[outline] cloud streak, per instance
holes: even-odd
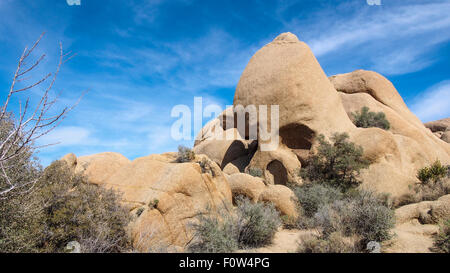
[[[325,64],[334,61],[337,54],[340,59],[349,58],[352,63],[368,63],[367,67],[388,75],[397,75],[419,71],[433,64],[435,60],[428,53],[433,51],[439,45],[450,40],[450,3],[446,1],[435,1],[419,4],[411,4],[404,1],[396,5],[376,6],[365,6],[354,9],[355,5],[344,4],[337,8],[337,12],[331,14],[329,10],[318,12],[307,21],[295,19],[285,23],[285,27],[296,29],[300,35],[310,46],[317,57],[324,60]]]
[[[411,109],[423,122],[427,122],[441,119],[450,117],[450,80],[446,80],[430,88],[415,98],[411,105]]]

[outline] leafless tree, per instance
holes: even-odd
[[[30,49],[26,46],[18,62],[6,100],[0,109],[0,125],[10,127],[0,140],[0,177],[4,180],[0,184],[0,198],[5,198],[9,193],[16,192],[25,192],[32,189],[37,179],[32,179],[32,181],[14,181],[10,176],[8,170],[14,167],[15,159],[21,157],[24,153],[32,154],[39,149],[52,144],[48,144],[39,146],[35,145],[36,140],[47,134],[57,127],[60,123],[78,102],[59,111],[54,110],[55,105],[58,100],[59,95],[52,96],[51,91],[62,66],[75,55],[70,52],[64,54],[61,42],[59,45],[59,57],[56,69],[53,73],[49,73],[38,79],[34,80],[32,75],[45,58],[45,54],[40,55],[37,59],[33,60],[32,56],[44,35],[43,32]],[[43,93],[38,101],[34,106],[30,101],[29,94],[24,102],[19,101],[19,109],[15,113],[11,109],[11,100],[20,93],[28,92],[37,87],[43,88]],[[24,86],[17,87],[20,83]]]

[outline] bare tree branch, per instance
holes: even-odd
[[[30,49],[25,48],[18,62],[7,97],[3,105],[0,109],[0,126],[7,128],[7,133],[1,135],[0,144],[0,176],[4,182],[0,182],[0,198],[4,198],[8,194],[19,189],[26,191],[34,187],[35,181],[15,181],[9,176],[8,171],[16,158],[24,154],[32,154],[41,148],[48,146],[53,144],[46,144],[38,146],[34,144],[38,139],[54,130],[66,116],[79,102],[84,94],[80,97],[74,105],[65,107],[61,110],[55,113],[53,109],[59,98],[59,95],[53,97],[50,92],[54,86],[57,77],[63,65],[76,55],[70,52],[64,53],[62,43],[59,43],[59,59],[54,73],[49,73],[41,78],[22,87],[16,88],[17,83],[32,79],[32,76],[28,76],[39,66],[46,56],[45,54],[40,55],[35,61],[30,60],[33,52],[38,46],[45,33],[42,33]],[[23,105],[19,100],[19,110],[15,113],[9,110],[10,103],[15,94],[29,91],[36,87],[41,86],[46,83],[48,83],[36,106],[31,106],[29,96]],[[26,68],[28,61],[33,64]]]

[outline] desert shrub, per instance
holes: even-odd
[[[311,235],[306,236],[302,238],[302,242],[296,252],[303,253],[353,253],[358,251],[355,247],[355,243],[353,238],[346,237],[342,236],[339,232],[334,232],[327,237]]]
[[[238,229],[238,241],[241,247],[257,247],[269,244],[272,240],[277,230],[281,224],[281,220],[278,211],[274,208],[273,204],[258,203],[254,203],[247,198],[240,197],[236,200],[237,206],[238,221],[237,225]]]
[[[394,227],[395,222],[393,210],[381,203],[379,197],[371,192],[361,190],[343,200],[338,200],[333,203],[321,207],[314,216],[315,223],[322,228],[325,235],[335,232],[339,232],[346,236],[358,235],[363,243],[374,241],[380,242],[388,240],[392,237],[390,229]]]
[[[76,241],[80,243],[82,252],[120,252],[126,250],[129,242],[125,229],[130,219],[128,211],[120,205],[118,195],[112,190],[108,190],[89,183],[83,176],[73,174],[65,162],[56,161],[47,168],[39,182],[39,187],[36,191],[36,195],[40,198],[43,205],[42,210],[42,216],[43,227],[41,236],[43,252],[60,252],[69,241]]]
[[[397,207],[419,202],[426,201],[432,201],[436,200],[445,195],[450,194],[450,179],[444,178],[437,181],[433,183],[421,184],[416,185],[412,187],[412,192],[403,195],[396,200],[395,205]]]
[[[308,217],[312,217],[318,210],[322,206],[343,198],[343,193],[339,190],[331,186],[326,184],[312,183],[307,183],[301,186],[294,187],[293,190],[300,203],[302,211],[302,215]]]
[[[56,161],[47,168],[39,179],[32,191],[27,194],[23,194],[7,200],[2,200],[0,207],[2,211],[0,247],[0,251],[5,252],[63,252],[65,245],[71,241],[76,241],[80,243],[82,252],[119,252],[128,249],[128,238],[124,229],[129,221],[128,211],[120,206],[117,194],[111,190],[107,190],[92,184],[88,184],[85,178],[79,175],[74,175],[67,165],[61,161]],[[8,209],[12,209],[8,214],[14,214],[12,218],[7,217],[8,222],[4,221],[3,212]]]
[[[195,159],[195,153],[190,148],[180,145],[178,148],[178,156],[176,160],[178,163],[190,162]]]
[[[442,223],[440,229],[440,231],[436,237],[434,243],[435,251],[443,253],[450,253],[450,219],[448,219]]]
[[[158,204],[159,204],[159,200],[157,199],[152,199],[154,200],[150,201],[148,205],[150,209],[151,208],[152,209],[157,208]]]
[[[198,223],[193,226],[195,233],[196,240],[189,244],[188,250],[192,252],[209,253],[229,253],[235,251],[239,245],[237,239],[237,228],[235,224],[236,222],[235,216],[229,213],[222,211],[219,216],[212,214],[202,215],[198,217]]]
[[[250,167],[247,169],[247,173],[252,176],[257,177],[261,177],[259,178],[263,177],[263,172],[260,168],[254,167]]]
[[[397,199],[395,204],[397,207],[402,206],[409,204],[414,203],[425,201],[433,201],[445,195],[450,194],[450,179],[448,175],[448,166],[443,166],[438,159],[431,165],[418,170],[417,177],[421,183],[411,186],[409,193],[405,194]]]
[[[447,176],[448,172],[447,168],[446,166],[442,166],[441,162],[437,159],[434,163],[427,167],[426,167],[419,169],[419,170],[417,174],[417,178],[424,184],[426,184],[430,182],[435,182]]]
[[[339,188],[343,191],[346,191],[357,186],[362,182],[357,177],[361,169],[367,168],[369,164],[368,160],[363,159],[363,148],[348,141],[349,136],[345,133],[336,133],[331,137],[332,143],[328,142],[323,135],[318,136],[319,145],[317,149],[317,153],[309,158],[307,166],[301,169],[300,174],[304,179],[314,182],[331,184],[329,185]]]
[[[198,223],[193,225],[195,232],[195,239],[188,247],[189,251],[207,253],[225,253],[234,251],[239,248],[257,247],[269,244],[272,240],[278,228],[281,224],[281,220],[279,214],[271,204],[255,203],[244,197],[237,197],[236,202],[237,206],[234,212],[222,211],[218,215],[209,213],[209,214],[199,216]]]
[[[362,107],[361,111],[357,111],[351,114],[352,115],[354,124],[358,127],[367,128],[373,127],[377,127],[385,130],[389,130],[390,128],[390,124],[385,115],[383,112],[371,112],[369,108],[365,106],[366,107]]]
[[[0,192],[5,192],[9,189],[11,184],[18,186],[0,197],[0,252],[38,252],[39,250],[36,246],[39,240],[40,224],[38,217],[40,205],[37,201],[29,196],[32,192],[34,184],[42,173],[42,169],[36,158],[32,155],[33,147],[28,144],[18,141],[11,150],[16,150],[16,146],[25,145],[19,154],[8,159],[7,167],[4,168],[5,174],[0,175]],[[13,118],[11,114],[6,114],[0,122],[0,140],[3,145],[7,141],[8,135],[14,132],[15,127]]]
[[[211,167],[211,162],[206,158],[202,158],[202,160],[198,162],[199,166],[201,167],[202,173],[208,173],[212,175],[213,177],[217,175],[215,173],[214,171],[212,165]]]

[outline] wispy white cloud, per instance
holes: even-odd
[[[79,144],[85,145],[91,142],[89,138],[90,134],[91,134],[89,130],[85,128],[72,126],[67,126],[65,127],[59,127],[55,129],[48,134],[39,139],[41,145],[53,144],[57,144],[62,146],[81,145]]]
[[[425,91],[414,99],[411,105],[411,109],[423,122],[427,122],[444,118],[450,117],[450,80],[446,80],[432,87]]]
[[[367,68],[376,70],[382,73],[392,75],[409,73],[421,70],[433,64],[435,60],[430,53],[439,45],[450,40],[450,3],[446,1],[431,1],[426,3],[416,4],[402,1],[400,4],[377,7],[344,3],[332,13],[329,9],[316,13],[306,20],[294,19],[285,23],[286,28],[290,28],[300,34],[300,38],[308,43],[317,57],[325,62],[336,57],[343,58],[347,57],[354,63],[365,63]]]

